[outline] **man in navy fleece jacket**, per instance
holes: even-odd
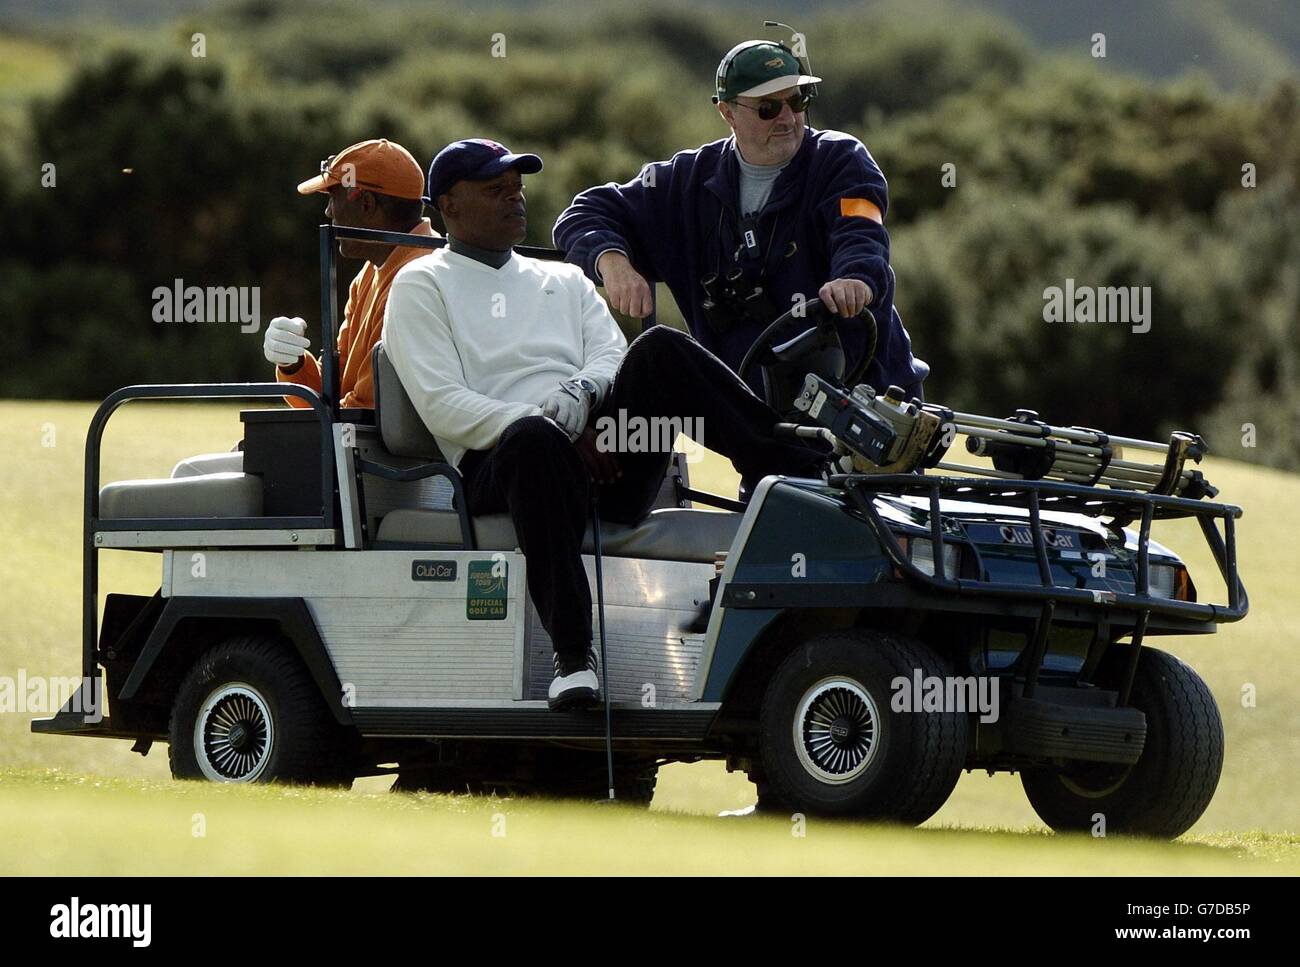
[[[885,177],[864,145],[849,134],[807,126],[805,113],[818,78],[805,74],[791,51],[782,44],[750,40],[731,50],[718,67],[716,103],[733,136],[646,166],[634,181],[591,188],[577,195],[554,226],[554,242],[595,281],[604,285],[615,309],[641,319],[653,312],[652,283],[663,281],[669,287],[695,339],[734,369],[766,324],[798,302],[816,296],[836,314],[849,372],[853,372],[866,349],[866,334],[857,313],[866,305],[878,324],[877,354],[862,379],[880,390],[893,384],[918,397],[929,366],[912,355],[909,337],[894,306],[894,274],[889,265],[889,237],[883,223],[888,203]],[[703,280],[733,276],[739,271],[742,291],[763,290],[743,315],[708,311]],[[750,385],[762,395],[760,378],[754,373]]]

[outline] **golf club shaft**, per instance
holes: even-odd
[[[608,800],[615,800],[614,774],[612,755],[612,721],[610,699],[608,684],[608,667],[606,650],[605,613],[603,593],[602,549],[598,497],[597,491],[593,489],[592,504],[593,542],[596,577],[598,624],[600,648],[600,663],[605,722],[605,731],[607,762]]]

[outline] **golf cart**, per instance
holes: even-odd
[[[810,302],[768,327],[742,368],[761,367],[786,434],[829,441],[839,462],[824,479],[764,478],[746,504],[691,489],[683,460],[672,461],[657,507],[632,527],[593,522],[584,551],[598,612],[605,704],[594,710],[551,712],[546,705],[553,647],[526,593],[525,562],[507,515],[469,516],[458,473],[445,462],[379,346],[375,353],[376,409],[342,410],[338,402],[336,240],[348,237],[435,249],[442,239],[321,226],[323,394],[285,383],[131,386],[110,395],[95,413],[86,443],[82,688],[55,717],[32,722],[34,732],[130,739],[141,754],[163,740],[175,778],[349,784],[356,776],[396,773],[398,790],[500,789],[594,796],[649,802],[659,764],[716,759],[754,779],[764,809],[920,823],[942,806],[964,768],[1019,772],[1037,814],[1058,831],[1095,827],[1173,838],[1188,828],[1210,803],[1222,765],[1222,725],[1212,696],[1197,674],[1171,654],[1146,646],[1149,635],[1204,634],[1247,614],[1247,595],[1237,576],[1234,529],[1240,508],[1209,501],[1216,493],[1194,468],[1205,445],[1184,432],[1164,444],[1048,425],[1025,410],[1008,420],[965,414],[838,379],[825,314]],[[241,469],[99,485],[100,439],[112,412],[131,399],[256,398],[278,405],[245,411]],[[1195,517],[1227,586],[1227,603],[1203,603],[1183,561],[1151,538],[1154,521]],[[161,555],[161,587],[151,596],[109,593],[99,618],[98,553],[112,547]],[[964,437],[974,466],[950,461],[956,438]],[[819,364],[793,380],[789,370],[815,356]],[[285,394],[305,400],[305,409],[279,406]],[[690,627],[711,600],[706,629]]]

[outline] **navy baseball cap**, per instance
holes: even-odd
[[[421,200],[437,208],[437,198],[460,180],[488,180],[511,168],[518,168],[523,174],[535,174],[543,169],[542,159],[537,154],[513,154],[501,143],[486,139],[473,138],[453,142],[442,149],[433,160],[428,170],[427,181],[427,195]]]

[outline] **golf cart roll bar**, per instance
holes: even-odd
[[[830,477],[831,485],[844,487],[857,509],[871,522],[893,564],[911,579],[947,593],[1038,601],[1054,606],[1059,602],[1105,606],[1137,613],[1141,629],[1151,613],[1218,623],[1235,622],[1246,616],[1250,602],[1237,572],[1235,522],[1243,513],[1240,507],[1195,499],[1111,490],[1046,480],[994,480],[924,476],[913,474],[843,474]],[[1021,584],[946,576],[943,567],[943,548],[947,540],[942,531],[941,497],[1021,508],[1028,503],[1028,524],[1038,566],[1039,582]],[[1093,517],[1140,518],[1135,593],[1101,591],[1059,585],[1053,582],[1041,516],[1041,509],[1082,514]],[[1182,601],[1150,594],[1149,558],[1153,519],[1183,519],[1195,516],[1227,587],[1228,605]],[[874,496],[913,494],[928,496],[929,539],[936,564],[933,576],[919,569],[909,558],[892,530],[881,518],[874,505]],[[1225,523],[1222,536],[1215,522],[1219,518]]]
[[[289,383],[246,383],[242,384],[170,384],[126,386],[109,395],[96,410],[88,429],[85,449],[83,579],[83,678],[95,678],[98,625],[98,555],[106,533],[141,531],[186,531],[214,529],[213,518],[131,518],[99,519],[100,465],[103,431],[114,412],[126,402],[151,399],[241,399],[297,397],[304,400],[316,416],[321,428],[321,480],[323,500],[320,516],[221,518],[218,526],[223,530],[319,530],[332,532],[335,528],[331,413],[312,389]]]
[[[321,361],[323,399],[334,421],[339,419],[340,404],[337,341],[339,322],[337,271],[337,239],[353,239],[390,245],[435,250],[446,246],[447,238],[334,225],[326,223],[319,226],[319,253],[321,284],[321,316],[322,322]],[[564,254],[554,249],[526,246],[515,246],[514,251],[522,255],[546,261],[564,261]]]

